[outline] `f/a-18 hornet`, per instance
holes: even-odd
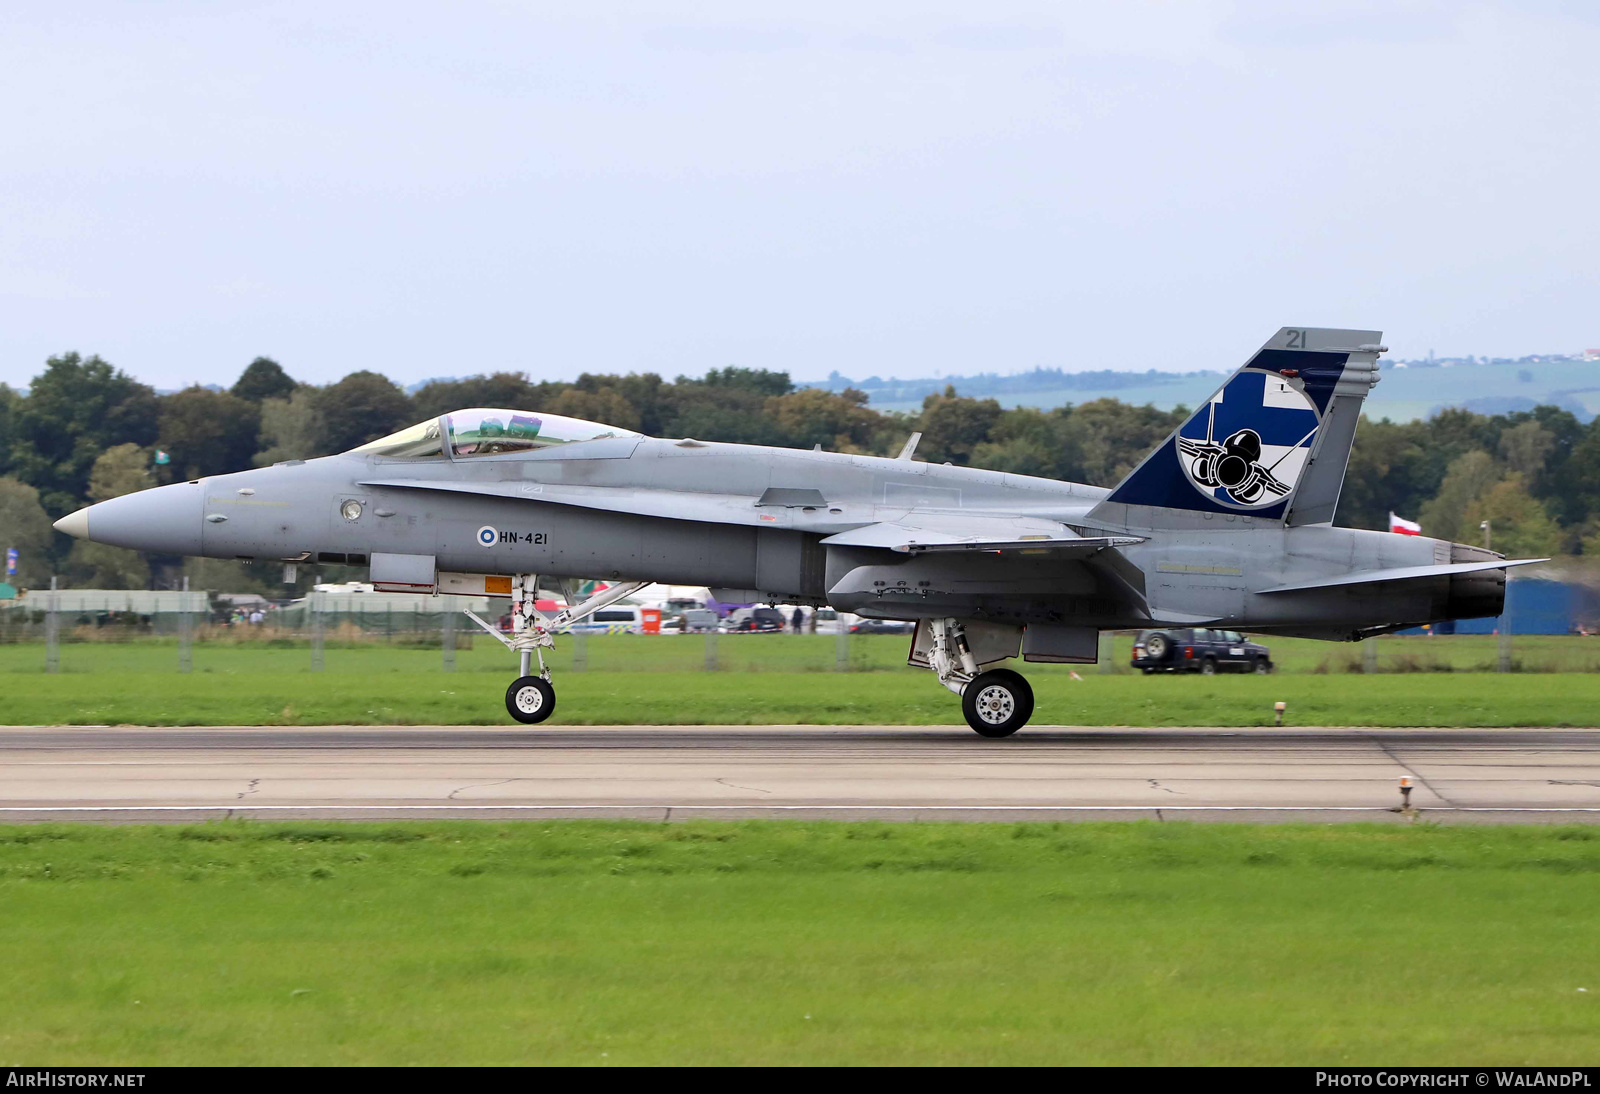
[[[632,431],[532,410],[468,408],[431,419],[346,453],[160,487],[95,504],[56,523],[73,536],[143,551],[239,559],[366,564],[378,590],[510,597],[513,628],[509,638],[475,619],[520,656],[521,672],[506,693],[507,710],[518,722],[540,723],[553,713],[556,698],[543,654],[557,631],[653,582],[708,586],[723,600],[823,605],[873,618],[916,621],[909,659],[959,696],[968,725],[985,737],[1006,737],[1028,722],[1033,690],[1005,661],[1094,663],[1103,629],[1198,625],[1349,641],[1430,622],[1500,614],[1508,566],[1526,564],[1472,545],[1332,526],[1364,397],[1379,378],[1380,332],[1284,327],[1113,489],[915,460],[915,434],[896,458],[648,437]],[[539,578],[567,582],[569,607],[549,617],[534,607]],[[616,584],[575,604],[575,581],[601,577]]]

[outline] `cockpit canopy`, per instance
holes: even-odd
[[[456,459],[539,450],[553,446],[607,438],[641,438],[637,432],[565,416],[492,408],[471,408],[430,419],[361,446],[352,451],[391,458],[440,458],[445,455],[444,440],[448,438],[450,456]]]

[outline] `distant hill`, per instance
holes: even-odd
[[[1562,406],[1586,424],[1600,414],[1600,355],[1541,355],[1512,360],[1460,359],[1405,361],[1381,360],[1382,380],[1365,404],[1368,417],[1403,421],[1426,418],[1449,406],[1486,414],[1507,413],[1543,405]],[[871,406],[882,413],[919,411],[924,398],[953,386],[961,396],[996,399],[1002,406],[1049,408],[1107,398],[1169,410],[1179,405],[1194,407],[1214,393],[1227,373],[1215,369],[1186,372],[1099,370],[1073,372],[1057,368],[1040,368],[1013,374],[985,373],[918,379],[870,377],[856,380],[834,371],[826,380],[800,383],[798,387],[840,391],[850,387],[866,392]],[[458,377],[436,377],[410,384],[404,389],[412,395],[429,383],[454,380]]]
[[[1482,413],[1504,413],[1546,405],[1562,406],[1586,424],[1600,413],[1600,360],[1544,356],[1510,360],[1382,361],[1381,382],[1365,403],[1368,416],[1401,421],[1428,417],[1446,407],[1460,407]],[[1195,406],[1215,392],[1225,374],[1219,371],[1176,373],[1103,370],[1073,373],[1054,368],[1004,375],[990,373],[916,380],[872,377],[857,381],[834,372],[827,380],[799,385],[838,391],[851,386],[868,394],[872,408],[885,412],[918,410],[924,397],[952,386],[962,396],[995,399],[1006,407],[1051,407],[1106,398],[1170,409],[1178,405]]]

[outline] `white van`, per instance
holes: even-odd
[[[623,604],[615,604],[598,610],[582,620],[563,629],[563,633],[608,634],[643,634],[643,616],[640,607]]]
[[[842,631],[848,633],[851,624],[859,618],[852,613],[840,612],[832,608],[823,607],[815,610],[816,633],[823,634],[837,634]]]

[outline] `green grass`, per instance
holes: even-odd
[[[16,827],[0,829],[0,1057],[32,1064],[688,1064],[692,1063],[1587,1064],[1600,1052],[1600,958],[1592,926],[1600,885],[1600,834],[1591,829],[1139,824],[1025,825],[560,822],[516,824],[276,825],[229,822],[195,827]]]
[[[715,670],[726,672],[835,672],[838,668],[838,639],[833,635],[724,635],[715,637]],[[699,672],[707,669],[705,636],[594,635],[582,639],[585,672]],[[1379,674],[1493,671],[1498,663],[1497,637],[1465,635],[1442,637],[1385,637],[1375,642]],[[174,638],[131,636],[123,630],[75,629],[92,640],[63,642],[59,652],[62,672],[97,672],[109,669],[162,673],[178,671],[178,649]],[[309,641],[292,636],[251,642],[260,632],[207,629],[216,641],[195,643],[193,657],[197,670],[229,671],[245,667],[263,672],[301,672],[310,664]],[[330,635],[326,643],[327,668],[406,665],[436,668],[441,664],[438,634],[397,633],[392,646],[377,633],[368,638],[351,629]],[[1536,635],[1513,638],[1513,666],[1519,673],[1600,672],[1600,638]],[[1356,644],[1282,638],[1265,638],[1279,672],[1291,674],[1360,674],[1364,648]],[[906,671],[907,638],[894,636],[852,636],[847,643],[847,667],[851,672]],[[512,657],[488,636],[464,631],[458,633],[457,668],[505,673]],[[43,672],[46,658],[42,642],[0,644],[0,674]],[[560,635],[550,663],[558,670],[571,671],[579,639]],[[1110,665],[1119,673],[1130,673],[1132,635],[1116,635]],[[1068,673],[1068,666],[1028,665],[1029,674]]]
[[[514,672],[514,661],[500,646],[482,642],[458,653],[456,672],[444,673],[439,652],[366,644],[326,650],[324,671],[311,673],[309,650],[235,645],[197,646],[192,674],[177,673],[177,650],[169,643],[63,645],[60,674],[45,674],[40,646],[0,645],[0,724],[282,725],[287,724],[507,724],[503,693]],[[720,670],[704,671],[704,643],[697,638],[591,637],[586,671],[574,670],[572,641],[563,640],[553,660],[559,697],[554,724],[961,724],[959,705],[927,672],[905,668],[902,638],[856,638],[851,647],[851,672],[832,672],[834,639],[786,636],[721,637],[717,642]],[[1282,644],[1291,666],[1275,676],[1147,677],[1129,672],[1101,673],[1092,666],[1021,665],[1037,690],[1036,722],[1075,725],[1266,725],[1276,700],[1289,703],[1288,724],[1380,726],[1589,726],[1600,709],[1600,673],[1385,673],[1369,676],[1292,669],[1305,644]],[[1470,667],[1494,639],[1393,640]],[[1587,639],[1556,639],[1550,647],[1571,657],[1588,654]],[[1359,652],[1317,643],[1321,656]]]
[[[509,724],[502,698],[510,676],[503,665],[495,672],[440,673],[435,657],[409,666],[392,651],[348,651],[349,663],[322,673],[240,669],[173,673],[1,674],[0,724],[265,725],[364,724]],[[1146,677],[1029,673],[1038,698],[1034,724],[1168,726],[1270,725],[1274,701],[1288,702],[1287,725],[1384,726],[1594,726],[1600,706],[1600,677],[1473,674],[1389,676]],[[961,724],[960,704],[925,672],[894,673],[564,673],[557,676],[558,706],[552,724]]]

